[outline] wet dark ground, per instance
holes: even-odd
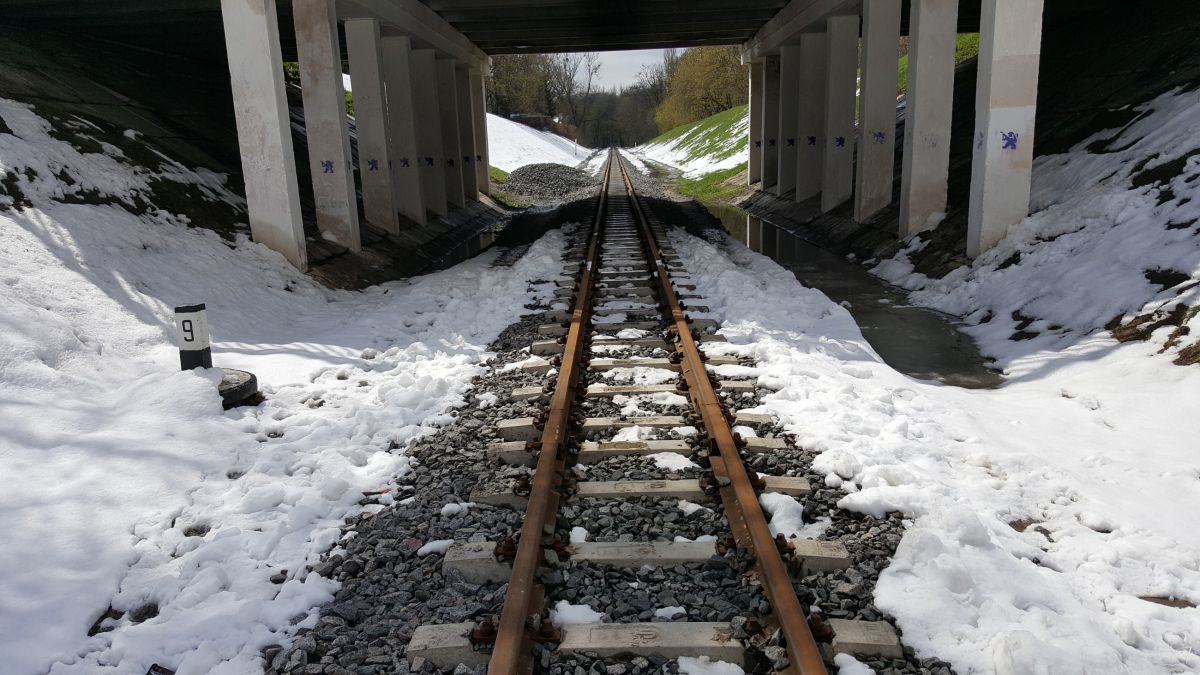
[[[772,259],[793,272],[799,281],[822,292],[849,309],[866,339],[885,362],[898,371],[917,379],[970,388],[994,388],[1003,383],[1003,377],[988,366],[972,338],[961,331],[956,317],[908,304],[905,291],[874,276],[857,264],[809,243],[788,231],[751,216],[735,206],[707,205],[709,212],[718,219],[733,239]]]

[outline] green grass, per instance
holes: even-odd
[[[693,198],[704,203],[717,202],[727,203],[746,190],[746,186],[740,182],[733,184],[727,182],[734,176],[746,170],[747,166],[745,161],[737,166],[712,172],[696,179],[680,178],[674,188],[679,194]]]
[[[979,52],[979,34],[973,33],[971,34],[959,34],[956,39],[955,60],[955,66],[978,56]],[[904,93],[907,89],[909,58],[906,54],[900,59],[898,75],[898,90]]]
[[[511,209],[522,209],[531,206],[532,202],[500,189],[492,188],[490,196],[492,199]]]
[[[730,157],[741,149],[740,142],[745,134],[745,127],[741,123],[746,117],[748,106],[742,105],[730,109],[693,123],[676,127],[651,140],[647,144],[667,144],[685,152],[685,157],[689,161],[703,157],[710,157],[715,161]]]
[[[503,182],[508,177],[509,173],[495,166],[489,166],[489,177],[492,182],[497,183]]]

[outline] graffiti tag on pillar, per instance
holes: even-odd
[[[837,147],[842,148],[840,147],[845,147],[846,141],[845,137],[840,136],[835,139],[835,143]]]
[[[756,140],[755,143],[755,147],[757,148],[761,148],[762,146],[762,141],[760,140]]]
[[[433,157],[428,155],[425,159],[425,166],[428,167],[433,167],[435,163]]]
[[[446,163],[448,168],[454,168],[455,166],[455,160],[450,158],[449,157],[446,161]]]
[[[483,156],[481,155],[476,155],[476,161],[478,162],[482,162],[483,160]]]
[[[813,135],[807,136],[807,144],[810,146],[817,146],[817,136]]]
[[[776,145],[776,139],[769,139],[768,143],[769,147],[775,147]]]
[[[379,167],[379,163],[377,159],[369,159],[368,162],[368,171],[373,172],[378,171]]]
[[[1002,146],[1002,150],[1015,150],[1018,146],[1018,136],[1017,132],[1010,131],[1001,132]]]
[[[321,163],[322,173],[334,173],[334,163],[329,160],[322,160]]]
[[[400,163],[400,167],[409,167],[410,165],[410,161],[408,157],[403,157],[399,159]]]
[[[886,133],[882,131],[874,131],[873,134],[873,142],[876,144],[884,144],[886,140]]]
[[[471,163],[471,157],[468,155],[463,155],[462,159],[464,165],[467,165]]]
[[[790,147],[795,147],[796,143],[795,144],[796,139],[794,138],[788,138],[787,141],[787,146]]]

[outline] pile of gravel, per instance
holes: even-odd
[[[503,183],[503,190],[519,195],[531,197],[538,200],[564,200],[580,192],[592,192],[596,190],[597,179],[585,171],[554,163],[524,165],[510,173]]]

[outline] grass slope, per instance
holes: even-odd
[[[646,145],[669,145],[682,153],[682,157],[688,161],[692,161],[705,157],[711,158],[713,162],[725,159],[744,149],[739,142],[744,132],[742,122],[747,115],[748,105],[741,105],[716,114],[702,120],[674,128],[649,141]]]

